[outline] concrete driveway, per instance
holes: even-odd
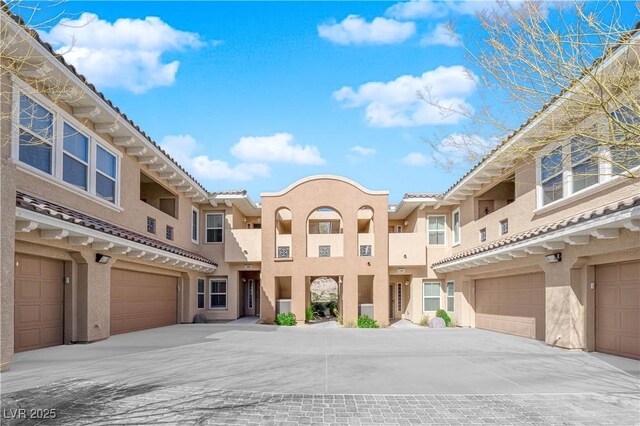
[[[292,328],[249,324],[191,324],[173,326],[115,336],[93,344],[60,346],[17,354],[10,371],[1,374],[2,394],[43,386],[64,380],[75,379],[116,382],[137,385],[182,386],[264,392],[315,394],[487,394],[638,393],[640,389],[640,362],[602,354],[563,350],[546,346],[543,342],[475,329],[357,329],[297,327]]]

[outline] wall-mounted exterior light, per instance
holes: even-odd
[[[560,252],[556,253],[555,253],[544,256],[548,263],[557,263],[562,261],[562,256]]]
[[[100,264],[107,264],[111,258],[112,257],[104,254],[96,253],[95,261]]]

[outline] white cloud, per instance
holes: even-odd
[[[434,18],[444,17],[447,13],[447,9],[445,3],[438,3],[430,1],[412,0],[410,1],[404,1],[393,5],[386,10],[385,15],[398,19],[402,19],[406,20],[429,17]]]
[[[340,22],[332,22],[318,25],[318,32],[319,36],[338,44],[347,45],[353,44],[357,45],[362,44],[392,44],[399,43],[414,35],[416,28],[415,23],[411,22],[399,22],[393,19],[378,17],[369,22],[357,15],[350,15]]]
[[[425,72],[421,76],[404,75],[388,82],[369,82],[361,85],[356,89],[346,86],[334,92],[332,96],[346,108],[365,107],[365,114],[366,120],[370,125],[380,127],[406,127],[424,125],[455,124],[463,119],[463,115],[445,112],[445,110],[463,110],[470,113],[473,109],[465,99],[475,92],[477,85],[477,80],[475,76],[462,66],[441,67]],[[437,100],[438,107],[419,98],[418,93],[427,89],[431,101]]]
[[[356,145],[351,148],[350,151],[353,152],[362,157],[370,157],[376,154],[376,150],[372,148],[368,148]]]
[[[437,163],[444,166],[449,167],[475,163],[487,154],[498,144],[499,140],[494,138],[486,139],[477,135],[473,135],[457,133],[458,134],[452,134],[443,139],[439,144],[434,147],[435,151],[432,154],[431,159]]]
[[[419,152],[411,152],[402,159],[402,162],[407,165],[417,167],[426,165],[430,163],[431,159]]]
[[[63,19],[48,32],[41,35],[56,47],[56,51],[61,54],[94,84],[101,88],[109,87],[122,88],[135,93],[142,93],[154,87],[173,85],[180,63],[176,60],[166,63],[162,57],[163,53],[178,51],[188,48],[199,48],[205,44],[198,34],[174,29],[157,17],[147,17],[143,19],[135,19],[121,18],[112,23],[99,18],[96,14],[84,13],[77,19]]]
[[[293,136],[288,133],[279,133],[269,136],[253,136],[240,138],[239,142],[230,149],[233,156],[245,161],[268,162],[279,162],[299,164],[314,165],[324,164],[325,160],[321,157],[317,147],[309,145],[304,146],[293,144]]]
[[[217,159],[210,158],[206,155],[196,155],[195,153],[198,147],[196,140],[190,135],[169,135],[162,140],[161,147],[181,165],[198,179],[217,180],[244,181],[249,181],[256,177],[265,177],[269,176],[270,170],[268,165],[260,163],[240,163],[234,166],[229,165],[227,162]]]
[[[446,24],[442,23],[437,25],[435,29],[430,33],[426,35],[421,39],[420,44],[424,46],[435,45],[441,45],[453,47],[460,45],[460,35],[451,32],[451,30]]]

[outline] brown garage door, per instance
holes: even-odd
[[[532,273],[511,276],[476,280],[476,327],[541,340],[545,339],[545,286],[543,273]]]
[[[640,359],[640,261],[617,263],[596,266],[596,350],[602,352],[633,358]]]
[[[177,308],[177,279],[174,277],[138,272],[117,269],[113,269],[111,275],[111,335],[146,329],[176,324],[177,320],[176,312]]]
[[[15,283],[14,341],[16,353],[17,352],[63,344],[63,293],[64,265],[62,261],[16,254]]]

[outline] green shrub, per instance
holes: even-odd
[[[315,317],[324,317],[325,305],[323,302],[313,302],[311,306]]]
[[[288,312],[290,313],[281,313],[276,316],[276,324],[282,326],[295,326],[297,323],[296,318],[294,313]]]
[[[305,313],[305,317],[306,321],[310,321],[314,319],[314,312],[311,306],[310,306],[306,308]]]
[[[336,316],[337,316],[337,302],[333,301],[331,301],[326,304],[326,308],[330,311],[331,315]]]
[[[440,309],[436,311],[436,315],[434,316],[442,318],[444,320],[446,327],[449,327],[452,321],[451,319],[445,310]]]
[[[366,315],[363,315],[358,317],[357,324],[358,328],[379,328],[379,326],[375,320],[371,318]]]
[[[429,320],[428,316],[424,315],[423,315],[419,323],[420,326],[427,327],[429,326]]]

